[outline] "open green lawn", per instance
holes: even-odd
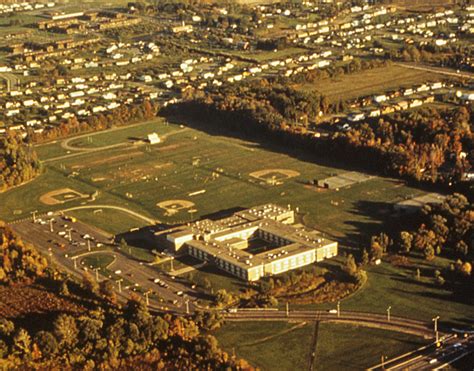
[[[284,371],[308,369],[308,358],[310,355],[310,347],[314,326],[311,324],[301,324],[278,322],[240,322],[238,323],[229,323],[225,325],[214,334],[224,350],[231,354],[235,351],[236,356],[246,359],[249,363],[264,370],[272,370]]]
[[[447,264],[446,260],[437,257],[434,263],[427,263],[422,260],[416,262],[412,268],[398,268],[388,264],[369,268],[369,281],[360,292],[341,303],[341,307],[351,310],[385,313],[387,306],[391,306],[393,315],[425,320],[429,323],[433,317],[439,315],[441,323],[459,325],[470,325],[474,319],[474,310],[471,305],[464,304],[454,299],[448,291],[434,284],[433,272],[436,267],[441,268]],[[416,267],[421,267],[421,281],[414,280]]]
[[[307,324],[274,322],[240,322],[226,324],[214,333],[223,349],[232,354],[234,350],[236,355],[245,359],[253,365],[265,370],[279,370],[277,371],[308,369],[311,354],[315,349],[311,349],[314,330],[314,323]],[[315,370],[363,370],[380,362],[382,355],[392,357],[417,348],[424,344],[424,340],[414,336],[376,329],[348,325],[320,323],[318,333],[314,366]]]
[[[167,223],[186,222],[224,210],[251,206],[271,202],[299,207],[299,217],[307,224],[323,231],[330,237],[337,238],[344,246],[347,242],[364,247],[370,235],[380,231],[382,222],[391,216],[391,203],[424,193],[397,180],[377,177],[338,191],[332,190],[319,190],[306,185],[309,180],[320,179],[346,171],[341,167],[319,163],[281,152],[282,148],[272,149],[238,139],[213,135],[190,128],[183,130],[175,124],[178,133],[165,139],[163,143],[151,146],[133,146],[83,154],[76,157],[46,163],[44,174],[28,184],[0,194],[0,219],[11,220],[30,216],[30,211],[44,212],[85,205],[115,205]],[[453,301],[446,291],[427,282],[412,281],[413,271],[384,265],[370,268],[368,284],[361,291],[343,302],[343,308],[383,313],[390,304],[393,309],[393,314],[425,319],[441,313],[443,319],[464,322],[473,309]],[[145,225],[147,222],[124,213],[104,210],[98,213],[92,211],[76,211],[72,214],[84,221],[114,234]],[[47,192],[66,187],[87,195],[99,192],[95,201],[85,198],[54,205],[45,205],[39,201],[40,196]],[[279,185],[270,185],[248,174],[264,169],[285,169],[295,171],[300,174],[284,181]],[[231,291],[238,290],[241,286],[237,279],[206,268],[196,274],[208,279],[215,289],[224,288]],[[195,204],[189,208],[167,210],[157,204],[168,200],[183,200]],[[109,133],[108,143],[122,142],[125,133],[119,130]],[[148,246],[137,246],[145,248],[133,253],[148,261],[153,259]]]
[[[423,339],[415,336],[377,329],[338,324],[321,323],[319,327],[316,349],[315,370],[363,370],[369,367],[380,363],[382,355],[389,358],[402,354],[420,347],[427,342]]]
[[[109,132],[98,132],[83,136],[77,139],[69,140],[69,145],[78,148],[96,148],[121,143],[131,142],[142,139],[143,140],[147,139],[148,134],[156,133],[160,136],[167,134],[178,129],[175,125],[169,125],[165,123],[161,119],[157,119],[144,123],[115,129],[112,136]]]
[[[331,101],[337,101],[340,99],[350,99],[368,95],[387,92],[389,90],[401,87],[409,87],[414,84],[419,84],[431,81],[443,81],[443,75],[430,72],[410,69],[395,65],[378,68],[353,74],[345,75],[336,78],[323,80],[312,83],[297,85],[296,88],[307,90],[316,90],[326,96]]]
[[[307,51],[302,48],[294,47],[292,48],[288,48],[280,50],[275,51],[263,51],[255,52],[247,56],[258,60],[262,62],[267,61],[286,58],[294,56],[298,56]]]
[[[211,265],[207,265],[201,268],[196,269],[189,273],[183,274],[182,277],[190,280],[197,283],[202,286],[206,279],[211,285],[212,290],[215,292],[220,289],[224,289],[228,292],[239,293],[241,290],[246,288],[246,284],[242,281],[235,277]]]
[[[442,270],[449,263],[446,259],[437,257],[434,261],[428,262],[423,259],[412,259],[413,267],[396,267],[385,262],[378,266],[370,266],[366,269],[368,273],[368,282],[357,292],[341,301],[341,310],[369,312],[385,314],[387,307],[391,306],[392,315],[422,320],[430,322],[433,317],[439,315],[441,323],[449,327],[471,326],[474,319],[474,311],[471,305],[465,304],[452,297],[449,291],[435,284],[433,276],[436,269]],[[323,310],[335,308],[335,303],[303,305],[292,304],[292,309],[314,309]],[[317,264],[323,267],[336,264],[338,260],[342,262],[342,256]],[[415,280],[416,270],[419,266],[421,273],[420,281]],[[285,303],[279,303],[282,308]]]
[[[146,222],[122,211],[108,209],[98,208],[96,209],[86,209],[70,211],[67,214],[75,217],[85,223],[90,224],[106,232],[113,234],[117,234],[125,231],[129,231],[130,229],[144,227]]]
[[[45,173],[26,185],[9,191],[0,195],[0,219],[9,220],[29,216],[31,211],[37,210],[41,212],[68,208],[85,204],[114,205],[124,207],[167,223],[185,222],[227,209],[249,207],[268,202],[298,207],[305,223],[327,233],[330,237],[355,240],[361,232],[366,235],[378,231],[381,222],[390,216],[391,204],[407,197],[421,195],[423,191],[407,186],[398,180],[376,177],[366,182],[339,190],[320,190],[306,185],[310,180],[323,178],[346,171],[342,166],[325,164],[302,158],[297,154],[287,154],[279,152],[284,148],[266,149],[257,144],[238,139],[213,135],[190,128],[183,130],[177,125],[169,125],[175,131],[160,144],[149,146],[128,146],[90,153],[81,153],[77,156],[45,163]],[[40,196],[47,192],[66,187],[88,195],[98,191],[96,201],[82,199],[55,205],[44,205],[39,200]],[[82,218],[107,230],[115,233],[122,229],[127,230],[136,224],[127,217],[122,225],[123,214],[117,213],[104,228],[104,217],[100,214],[86,213]],[[270,169],[281,169],[295,171],[300,175],[283,180],[281,184],[272,185],[254,177],[249,173]],[[146,123],[144,129],[139,126],[97,135],[93,138],[107,144],[123,143],[123,139],[138,131],[147,132],[152,124]],[[160,206],[161,201],[182,200],[191,202],[194,206],[172,211]],[[48,156],[44,147],[40,147],[40,157]],[[55,152],[60,143],[50,145],[51,151]]]
[[[35,146],[35,150],[41,160],[45,160],[69,154],[72,152],[61,147],[60,142],[63,140],[56,140],[56,141],[44,144],[37,145]]]
[[[115,260],[113,256],[108,254],[95,254],[84,257],[83,260],[82,258],[83,265],[91,269],[97,268],[104,269],[105,269]]]

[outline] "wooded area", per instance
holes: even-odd
[[[338,112],[338,104],[330,105],[326,97],[314,92],[303,92],[263,79],[259,81],[217,89],[211,94],[202,95],[198,92],[188,92],[187,100],[161,111],[166,115],[172,115],[206,123],[211,126],[225,128],[247,136],[263,138],[268,136],[286,146],[302,148],[317,156],[330,156],[344,160],[345,165],[357,165],[386,174],[409,178],[419,181],[436,182],[446,182],[459,181],[471,166],[465,156],[474,149],[474,143],[471,127],[473,120],[473,114],[471,106],[460,106],[452,110],[431,108],[404,112],[378,118],[368,119],[351,124],[348,131],[336,130],[329,132],[326,137],[316,137],[306,129],[309,122],[314,122],[320,112],[324,114]]]
[[[96,368],[173,369],[251,369],[246,362],[231,356],[219,349],[216,339],[205,332],[218,328],[222,323],[221,316],[197,312],[194,316],[156,315],[151,314],[143,300],[133,294],[124,306],[119,304],[111,281],[97,282],[86,273],[82,283],[52,268],[47,268],[47,262],[32,246],[23,242],[15,234],[2,224],[0,229],[1,263],[0,272],[1,284],[14,291],[21,287],[35,283],[45,287],[59,299],[70,302],[69,308],[79,305],[82,309],[71,313],[64,309],[40,314],[46,320],[38,322],[38,315],[32,307],[30,313],[19,318],[0,317],[0,363],[6,368],[30,368],[65,369],[69,368],[88,369]],[[54,300],[54,296],[50,295],[47,300]]]

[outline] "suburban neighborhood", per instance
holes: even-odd
[[[7,0],[0,4],[0,335],[0,365],[6,369],[67,369],[350,370],[472,370],[474,363],[474,204],[474,2],[469,0],[245,0],[216,1],[166,0],[68,0]]]

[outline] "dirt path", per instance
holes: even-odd
[[[252,342],[244,343],[240,345],[244,346],[251,346],[259,344],[288,333],[300,328],[304,327],[307,323],[305,322],[301,322],[290,328],[282,331],[275,334],[270,335]]]
[[[410,64],[400,63],[394,63],[395,65],[406,68],[424,71],[429,72],[446,75],[448,76],[461,78],[474,79],[474,74],[466,72],[456,72],[449,69],[443,68],[424,66],[418,66]]]
[[[314,329],[309,356],[309,362],[308,369],[309,371],[313,371],[316,358],[316,351],[319,328],[320,321],[319,320],[319,314],[318,317],[314,324]]]

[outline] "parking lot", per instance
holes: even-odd
[[[119,246],[113,242],[113,236],[71,218],[57,215],[37,217],[34,223],[32,219],[11,224],[11,227],[25,240],[32,243],[55,264],[74,276],[81,278],[87,270],[98,282],[108,279],[113,281],[119,298],[126,301],[132,292],[148,297],[148,301],[150,308],[158,310],[167,310],[181,312],[192,311],[197,308],[196,300],[202,295],[178,277],[171,276],[167,273],[151,266],[145,262],[125,256],[120,250]],[[87,264],[88,258],[95,256],[109,256],[110,263],[105,267],[95,267]]]

